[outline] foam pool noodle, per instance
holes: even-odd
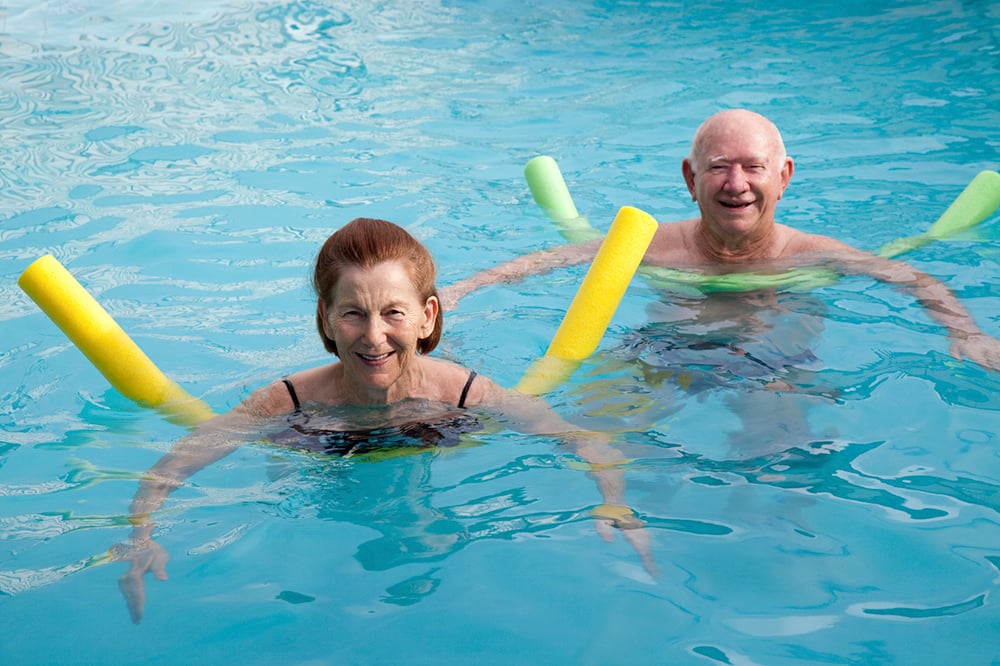
[[[883,257],[893,257],[919,248],[934,240],[938,240],[973,227],[991,216],[1000,206],[1000,173],[985,169],[972,180],[926,233],[901,239],[886,244],[876,253]]]
[[[44,255],[32,263],[18,279],[18,284],[120,393],[141,405],[157,409],[171,422],[187,426],[196,425],[212,417],[213,413],[209,406],[166,377],[106,311],[53,255]]]
[[[806,291],[833,284],[842,276],[833,270],[817,268],[797,268],[773,274],[745,273],[706,274],[663,267],[643,265],[638,270],[638,274],[654,282],[662,282],[665,286],[701,292],[710,291],[746,291],[760,289],[780,289]],[[875,253],[882,257],[891,258],[917,249],[932,241],[942,239],[975,226],[991,216],[1000,206],[1000,173],[988,169],[979,173],[965,188],[926,233],[889,242]],[[599,237],[600,233],[589,224],[586,217],[579,216],[555,160],[549,156],[538,156],[529,162],[525,169],[525,175],[535,200],[556,224],[564,238],[572,243]],[[564,219],[560,215],[578,214],[574,219]]]
[[[539,155],[529,161],[524,168],[524,175],[534,200],[556,224],[564,238],[570,242],[579,242],[601,237],[600,232],[592,227],[585,217],[580,216],[566,185],[558,165],[552,157],[545,155]]]
[[[657,222],[646,213],[636,208],[625,206],[620,209],[545,354],[531,365],[516,388],[521,392],[537,395],[549,392],[567,379],[574,372],[581,362],[595,351],[611,320],[657,229]]]

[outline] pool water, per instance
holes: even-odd
[[[57,256],[172,379],[223,412],[266,381],[327,360],[314,328],[309,263],[329,232],[356,216],[386,217],[407,227],[433,250],[443,285],[562,238],[530,198],[521,169],[537,153],[556,157],[582,214],[606,230],[620,205],[636,206],[665,221],[695,214],[679,170],[695,127],[717,109],[745,106],[770,116],[781,128],[797,169],[778,213],[783,222],[870,249],[925,230],[979,171],[1000,165],[1000,8],[989,2],[602,2],[595,0],[444,2],[35,2],[0,6],[0,425],[0,662],[19,663],[774,664],[996,664],[1000,567],[1000,374],[949,357],[946,335],[909,295],[866,278],[850,278],[810,292],[729,297],[729,303],[665,291],[639,278],[631,285],[598,352],[546,398],[565,419],[610,434],[625,457],[626,499],[646,525],[659,576],[652,576],[620,533],[609,544],[598,536],[589,512],[601,502],[595,484],[557,438],[524,436],[508,428],[477,435],[476,445],[366,463],[249,445],[191,478],[163,507],[156,539],[170,552],[169,581],[148,580],[146,616],[133,626],[116,582],[126,567],[103,556],[128,535],[128,507],[140,476],[186,432],[119,395],[15,284],[22,270],[44,252]],[[472,293],[447,315],[444,341],[436,352],[513,387],[552,337],[586,268],[580,267]],[[1000,337],[1000,222],[996,214],[978,227],[904,257],[951,287],[987,334]],[[750,342],[755,360],[684,337],[706,321],[705,331]],[[796,391],[765,390],[774,378],[793,380]]]

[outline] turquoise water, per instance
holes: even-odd
[[[51,251],[78,277],[169,376],[222,412],[267,380],[326,360],[314,330],[308,264],[330,230],[359,215],[382,216],[406,225],[433,250],[444,285],[523,252],[560,243],[559,233],[531,201],[520,171],[539,152],[557,157],[581,212],[605,230],[620,205],[635,205],[666,221],[694,214],[678,168],[696,124],[717,109],[746,105],[776,120],[798,168],[780,210],[784,222],[868,248],[925,230],[976,173],[1000,165],[1000,11],[989,2],[773,3],[519,2],[95,2],[6,2],[0,10],[0,406],[0,659],[5,663],[336,663],[997,664],[999,374],[950,359],[944,334],[909,296],[861,277],[774,300],[726,302],[732,316],[701,312],[730,334],[812,351],[779,375],[797,379],[801,392],[763,392],[761,368],[732,364],[715,370],[697,354],[673,366],[662,349],[704,304],[635,281],[598,353],[548,399],[566,419],[612,433],[627,457],[627,498],[647,525],[661,576],[651,578],[624,540],[601,541],[588,515],[601,496],[557,441],[505,432],[481,437],[485,446],[372,463],[320,460],[250,445],[192,478],[165,506],[158,539],[171,554],[168,582],[149,580],[146,617],[133,626],[115,582],[125,566],[98,558],[129,533],[124,521],[138,478],[184,431],[119,396],[14,283],[32,259]],[[474,293],[449,315],[439,352],[512,386],[547,345],[584,271],[582,267]],[[995,216],[950,242],[926,246],[906,259],[951,286],[985,331],[1000,337],[1000,233]]]

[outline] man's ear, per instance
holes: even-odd
[[[694,179],[695,174],[689,158],[684,158],[682,162],[682,173],[686,184],[692,199],[692,201],[697,201],[697,195],[696,195]]]
[[[786,156],[780,175],[781,181],[781,191],[778,198],[781,199],[784,192],[790,182],[794,169],[794,160],[790,157]]]

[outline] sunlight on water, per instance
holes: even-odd
[[[133,627],[117,582],[126,565],[109,561],[129,532],[128,508],[142,475],[185,432],[118,394],[15,284],[20,273],[40,254],[54,253],[169,376],[222,413],[267,381],[328,360],[316,336],[310,274],[314,253],[331,231],[356,216],[384,217],[404,225],[431,248],[445,285],[514,256],[563,242],[528,192],[521,169],[539,152],[557,157],[580,212],[603,231],[623,204],[671,221],[696,213],[678,168],[697,124],[717,109],[747,105],[772,117],[781,129],[797,170],[779,209],[784,223],[869,249],[926,230],[978,171],[998,168],[1000,15],[990,3],[952,1],[818,4],[742,2],[508,2],[161,1],[6,2],[0,9],[0,244],[0,610],[5,620],[2,663],[444,663],[989,664],[997,622],[1000,375],[951,357],[945,333],[910,295],[865,278],[847,278],[808,292],[705,297],[635,279],[598,351],[545,399],[566,419],[611,436],[625,458],[626,500],[646,526],[657,576],[621,529],[604,542],[591,514],[602,502],[588,467],[555,437],[523,436],[502,416],[475,414],[475,428],[444,432],[406,427],[316,439],[316,447],[275,448],[271,432],[190,478],[157,513],[157,539],[171,555],[168,581],[147,581],[147,614]],[[445,337],[437,352],[512,387],[546,347],[586,269],[576,267],[471,294],[446,319]],[[985,332],[1000,337],[997,215],[974,228],[905,256],[954,291]],[[319,452],[335,442],[347,456]]]

